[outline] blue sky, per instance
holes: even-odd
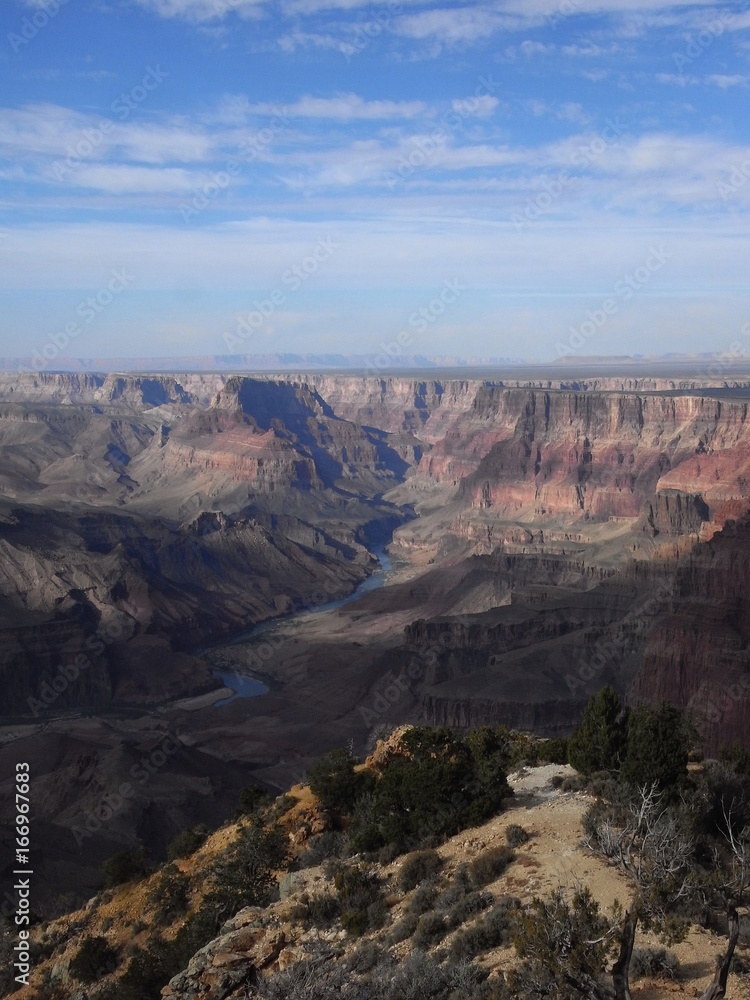
[[[516,357],[546,361],[561,354],[610,354],[750,350],[748,206],[750,202],[750,3],[669,3],[658,0],[507,0],[464,4],[390,0],[0,0],[0,292],[2,312],[0,355],[26,355],[57,342],[59,354],[92,357],[298,352],[369,353],[400,338],[408,353]]]

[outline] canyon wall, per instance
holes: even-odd
[[[192,375],[25,374],[0,380],[0,472],[6,515],[0,531],[5,560],[0,582],[7,609],[43,615],[54,627],[76,615],[120,622],[127,642],[163,641],[174,651],[304,605],[311,594],[337,596],[351,590],[374,565],[365,546],[397,526],[391,551],[422,597],[400,642],[416,654],[430,630],[453,630],[452,648],[441,651],[441,672],[425,679],[419,702],[428,718],[477,718],[475,702],[493,719],[500,705],[514,719],[542,692],[554,728],[576,713],[581,690],[567,682],[593,643],[613,642],[619,658],[610,675],[633,699],[659,697],[665,690],[686,703],[713,672],[707,659],[711,645],[726,648],[737,676],[744,675],[745,637],[732,624],[738,613],[729,595],[705,599],[745,575],[745,564],[724,565],[722,539],[750,510],[750,443],[747,388],[743,380],[706,387],[710,379],[612,378],[501,381],[310,373],[260,377],[200,373]],[[601,621],[601,597],[615,582],[635,605],[649,589],[682,572],[699,614],[683,595],[633,637],[628,606],[617,605],[610,621]],[[512,608],[517,620],[489,636],[484,620],[468,625],[450,619]],[[96,690],[126,690],[127,668],[108,667]],[[694,627],[681,628],[681,618],[707,622],[705,656]],[[552,598],[573,593],[567,628]],[[499,637],[508,627],[526,640],[507,649]],[[698,550],[714,559],[711,579],[703,579]],[[744,708],[731,703],[733,732],[741,726]],[[21,652],[12,642],[5,653],[6,668]],[[18,527],[33,520],[40,542]],[[523,672],[528,689],[508,693]],[[450,567],[456,567],[456,587],[446,585]],[[196,668],[195,689],[206,683]]]

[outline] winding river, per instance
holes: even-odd
[[[371,550],[379,563],[378,568],[357,587],[351,594],[346,597],[302,610],[291,615],[264,623],[222,645],[226,648],[244,643],[251,639],[256,639],[263,634],[277,627],[282,623],[286,624],[340,608],[358,599],[365,594],[384,585],[387,574],[392,568],[392,563],[384,548]],[[233,692],[231,696],[214,703],[215,708],[221,707],[239,698],[256,697],[267,693],[269,689],[263,681],[246,673],[240,673],[229,670],[214,670],[214,675],[222,680],[225,687]]]

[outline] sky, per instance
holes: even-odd
[[[750,113],[750,3],[665,2],[661,0],[502,0],[460,3],[390,0],[0,0],[0,356],[37,357],[37,369],[62,357],[141,357],[231,354],[323,353],[521,358],[540,362],[571,356],[711,352],[750,355]]]

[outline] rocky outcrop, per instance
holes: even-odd
[[[272,914],[260,907],[245,907],[225,924],[218,935],[192,957],[185,970],[174,977],[162,991],[162,997],[196,1000],[224,1000],[234,994],[235,990],[262,972],[276,965],[287,942],[287,937]]]
[[[704,523],[709,522],[711,518],[709,508],[701,494],[684,493],[677,490],[668,490],[662,489],[657,491],[654,502],[648,504],[647,522],[656,534],[663,533],[669,536],[680,536],[688,534],[700,534]]]

